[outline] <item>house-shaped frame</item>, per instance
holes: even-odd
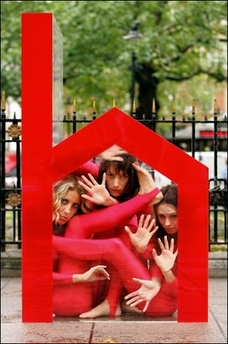
[[[118,145],[169,178],[178,185],[179,208],[178,213],[179,226],[178,241],[179,250],[178,269],[178,307],[177,322],[208,322],[208,316],[208,168],[160,136],[115,107],[105,113],[85,127],[53,147],[52,146],[52,14],[31,14],[27,13],[22,15],[22,117],[23,121],[22,132],[22,262],[22,322],[52,322],[52,316],[52,203],[52,186],[54,182],[114,144]],[[41,108],[40,99],[45,105],[45,110]],[[34,119],[40,119],[37,126]]]

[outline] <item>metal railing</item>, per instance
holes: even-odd
[[[227,147],[227,117],[219,120],[216,113],[212,119],[196,120],[195,113],[189,118],[177,119],[174,112],[170,119],[163,118],[158,120],[155,114],[151,114],[151,119],[136,119],[144,125],[155,131],[158,123],[169,128],[168,132],[172,134],[167,135],[166,139],[178,147],[184,148],[180,145],[184,142],[188,146],[189,153],[194,159],[199,147],[199,137],[197,137],[197,125],[211,124],[213,136],[210,136],[211,149],[213,153],[213,165],[214,169],[212,178],[209,179],[209,184],[208,188],[210,195],[209,214],[210,220],[208,248],[210,252],[212,245],[224,246],[227,251],[227,211],[228,204],[227,197],[227,180],[223,179],[218,176],[218,158],[221,147]],[[2,108],[0,121],[1,139],[1,186],[1,193],[0,197],[1,205],[0,221],[1,227],[1,251],[5,251],[8,245],[16,245],[21,248],[22,239],[21,236],[21,144],[22,140],[21,133],[21,127],[22,121],[14,113],[14,118],[6,118],[6,111]],[[95,112],[90,120],[84,116],[79,119],[75,111],[71,116],[65,115],[59,125],[63,125],[68,136],[94,120],[97,117]],[[14,145],[15,159],[16,157],[14,173],[6,171],[6,161],[9,145]],[[190,127],[190,137],[180,138],[180,132],[179,127],[184,125]],[[226,133],[220,136],[221,128],[225,128]],[[210,142],[206,139],[205,144]]]

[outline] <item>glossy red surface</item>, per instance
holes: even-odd
[[[179,237],[178,282],[179,286],[178,295],[178,322],[208,322],[208,168],[180,149],[176,147],[117,108],[113,108],[73,135],[52,147],[52,85],[51,26],[52,16],[48,14],[23,14],[22,19],[22,100],[23,134],[22,147],[23,161],[23,196],[22,207],[23,241],[22,254],[23,312],[22,321],[27,322],[52,322],[52,253],[51,234],[52,194],[51,187],[54,182],[112,145],[117,144],[178,184],[179,188]]]

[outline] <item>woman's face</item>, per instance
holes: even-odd
[[[107,169],[106,174],[106,181],[107,187],[111,196],[116,197],[117,197],[121,196],[124,192],[126,188],[127,184],[129,180],[129,175],[125,173],[121,170],[117,173],[114,168],[115,167],[111,166]]]
[[[59,217],[58,224],[61,225],[65,224],[67,222],[74,216],[77,211],[81,201],[81,197],[77,191],[75,190],[69,190],[66,194],[64,198],[61,199],[61,205],[59,209],[58,210]]]
[[[158,221],[163,228],[164,228],[167,233],[171,235],[175,234],[178,230],[178,223],[177,210],[174,206],[170,204],[163,203],[157,206],[157,217]]]

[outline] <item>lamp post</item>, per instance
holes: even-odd
[[[131,116],[136,110],[134,105],[135,97],[135,81],[136,71],[138,67],[138,66],[136,63],[136,54],[134,50],[132,50],[131,61],[132,64],[131,64],[130,68],[132,77],[131,82],[130,93],[131,107],[130,112],[131,110]],[[143,38],[143,36],[138,30],[140,24],[141,23],[137,22],[132,25],[131,29],[128,34],[122,37],[123,39],[132,41],[134,43],[133,44],[138,42],[139,39]]]

